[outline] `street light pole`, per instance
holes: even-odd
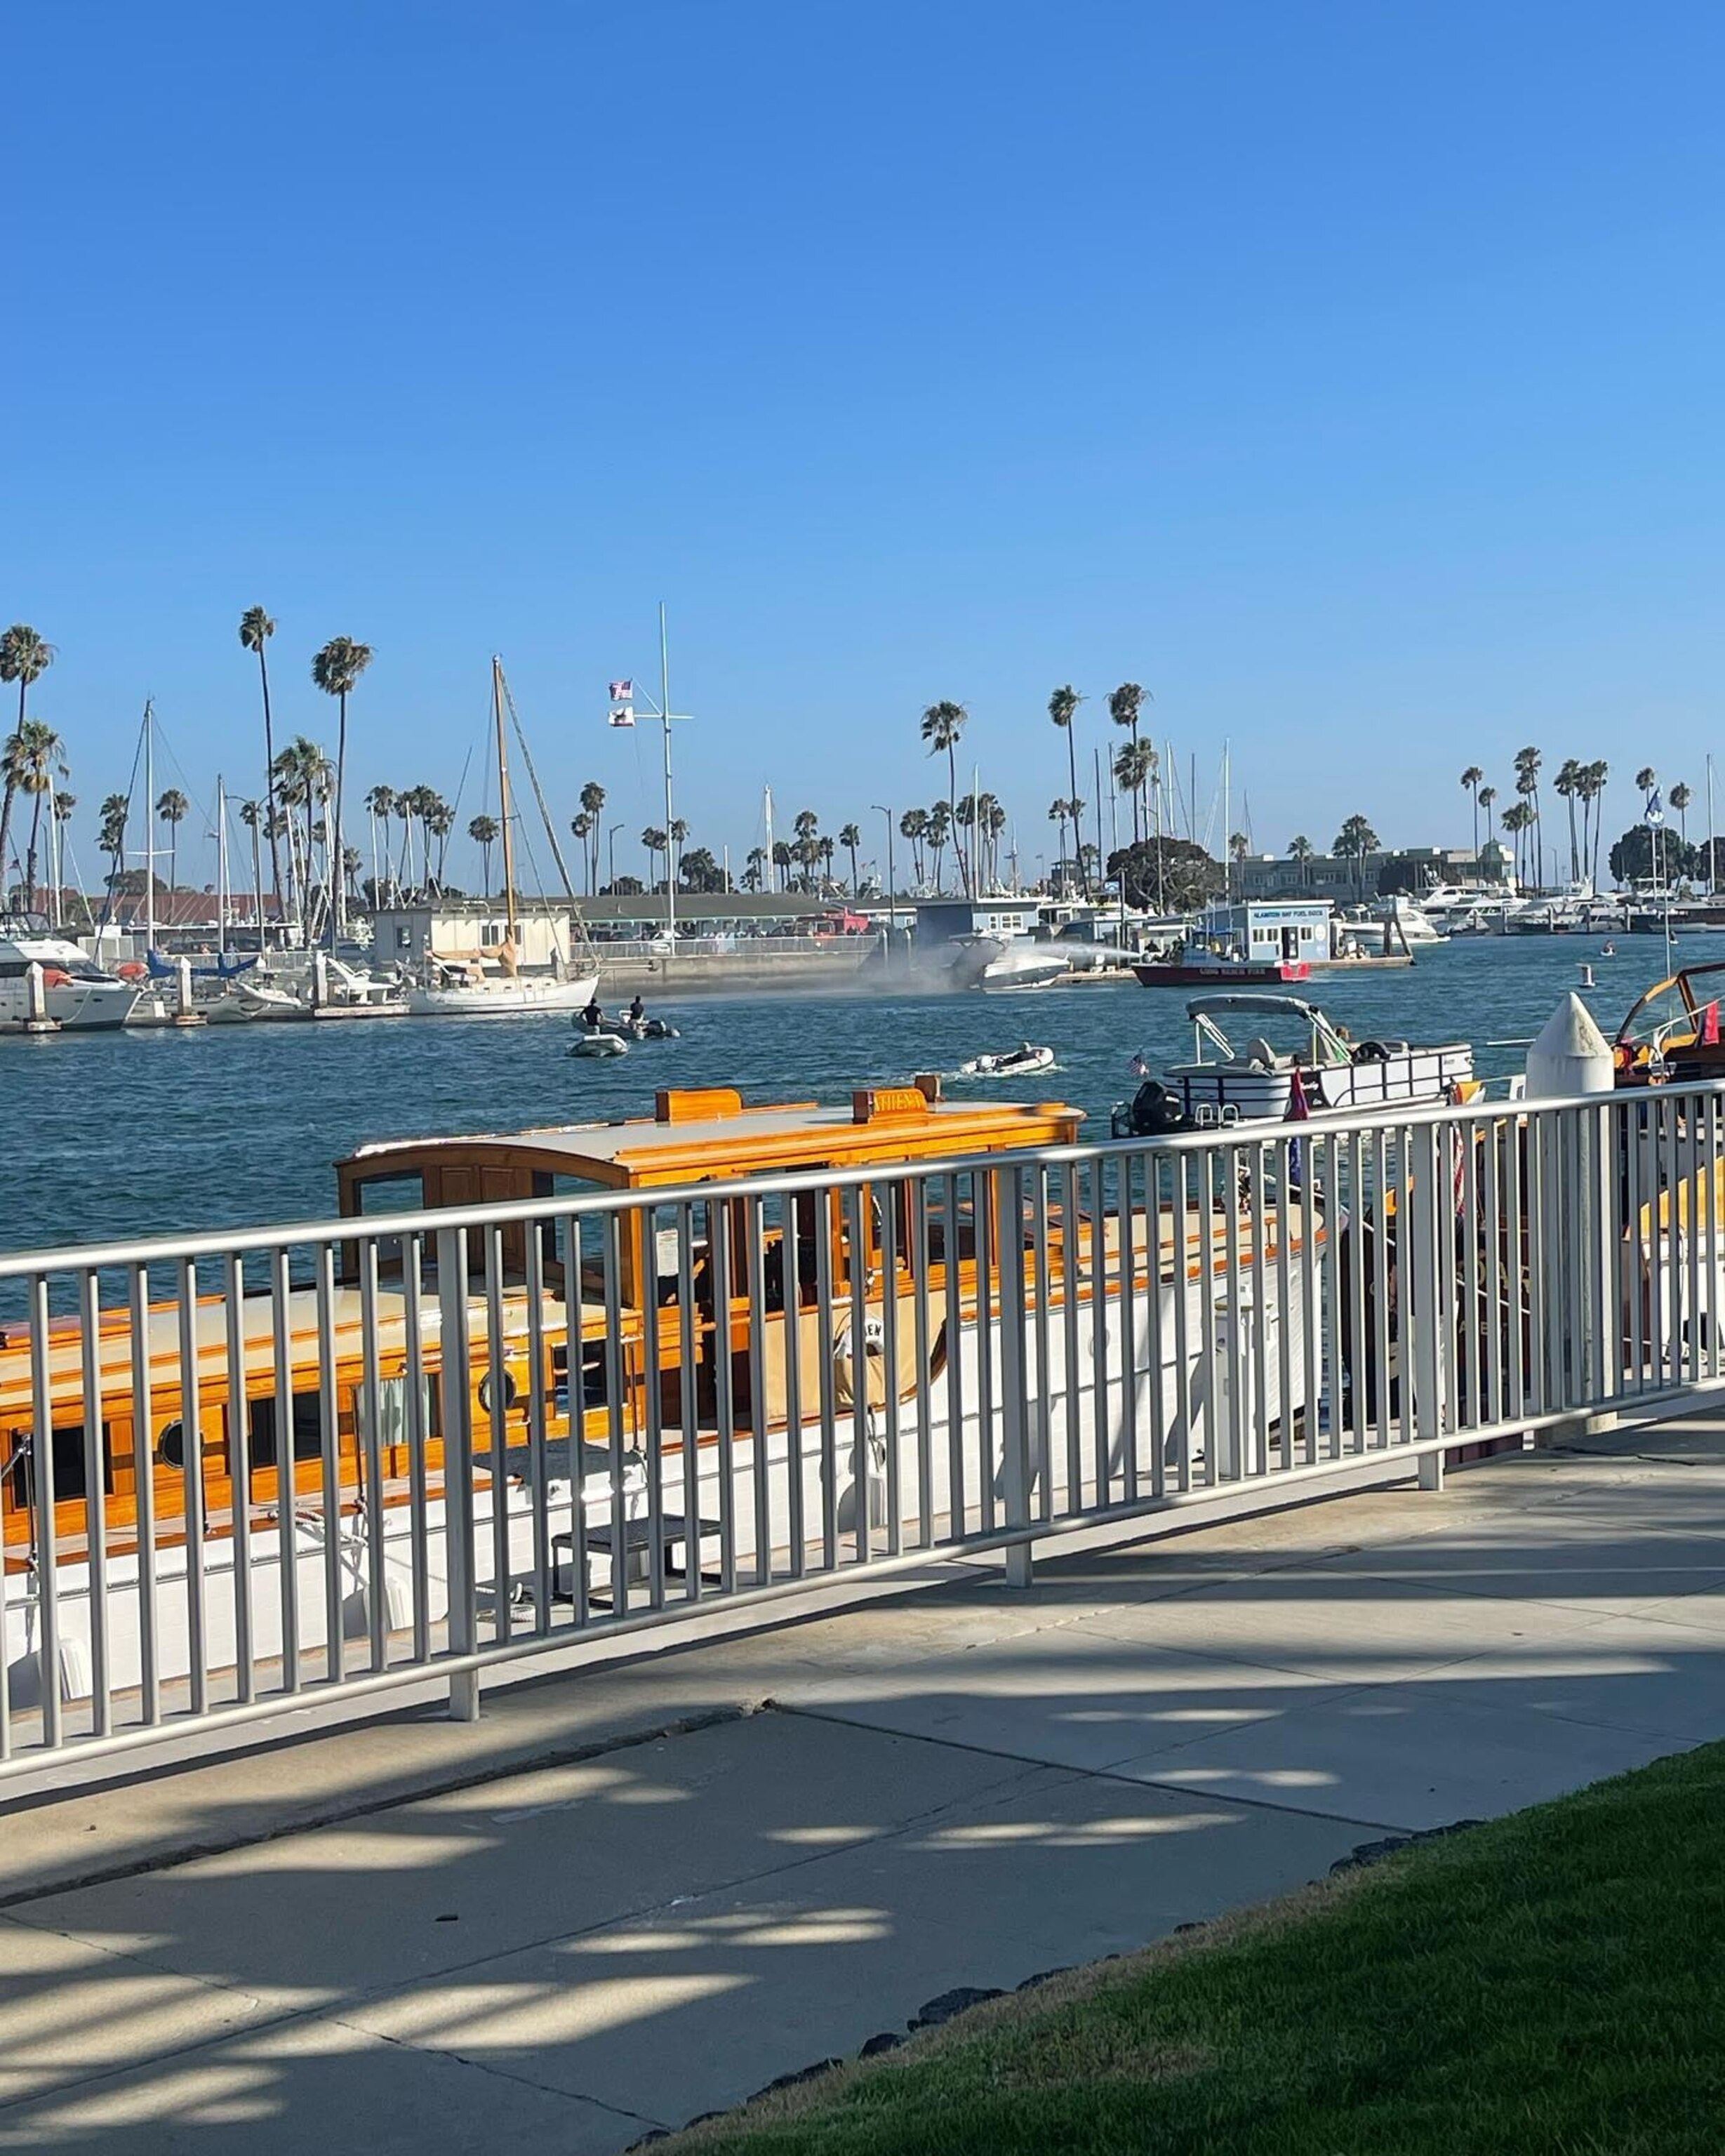
[[[891,809],[881,803],[870,804],[886,819],[887,842],[887,887],[888,914],[885,962],[886,969],[890,970],[892,943],[896,930],[896,878],[893,850],[894,821]]]

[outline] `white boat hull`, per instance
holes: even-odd
[[[1214,1275],[1160,1287],[1153,1323],[1148,1292],[1106,1301],[1100,1340],[1090,1305],[1029,1312],[1025,1325],[1031,1515],[1096,1509],[1152,1490],[1159,1451],[1170,1488],[1182,1487],[1178,1464],[1199,1462],[1198,1481],[1265,1472],[1276,1425],[1306,1402],[1306,1312],[1298,1296],[1284,1315],[1270,1277],[1261,1319],[1248,1291],[1229,1298]],[[757,1441],[740,1428],[732,1444],[732,1490],[721,1490],[720,1446],[700,1445],[691,1479],[675,1432],[667,1432],[661,1481],[664,1512],[732,1521],[738,1566],[756,1558],[761,1523],[776,1552],[870,1531],[882,1548],[891,1491],[897,1491],[905,1542],[930,1545],[1004,1522],[1007,1481],[999,1414],[983,1430],[978,1405],[998,1383],[1002,1345],[968,1323],[960,1332],[955,1365],[929,1374],[926,1444],[920,1445],[917,1397],[869,1409],[860,1445],[852,1408],[839,1404],[829,1430],[814,1415]],[[332,1609],[342,1639],[364,1642],[377,1596],[385,1632],[403,1633],[414,1624],[415,1567],[411,1505],[386,1504],[376,1573],[350,1491],[345,1492],[341,1542],[330,1552],[316,1496],[302,1492],[291,1532],[292,1628],[300,1653],[321,1658],[330,1646]],[[245,1608],[254,1661],[280,1658],[285,1641],[284,1537],[273,1511],[254,1523],[243,1590],[231,1537],[207,1537],[199,1548],[204,1666],[216,1672],[239,1661],[239,1609]],[[193,1667],[186,1548],[170,1545],[156,1553],[156,1671],[164,1683],[187,1678]],[[116,1553],[106,1563],[108,1685],[118,1693],[143,1683],[137,1558]],[[34,1574],[7,1576],[3,1653],[13,1710],[35,1705],[42,1682]],[[61,1563],[56,1578],[61,1691],[69,1700],[88,1696],[92,1664],[89,1573],[83,1564]],[[508,1594],[534,1590],[536,1547],[531,1457],[508,1455]],[[440,1626],[448,1616],[448,1517],[439,1498],[425,1505],[424,1624]],[[497,1596],[490,1486],[471,1500],[484,1635]],[[569,1482],[552,1479],[544,1492],[549,1536],[573,1538],[575,1503]],[[588,1534],[614,1517],[609,1476],[588,1476],[581,1498]],[[610,1593],[608,1557],[590,1550],[584,1592]],[[624,1496],[627,1518],[647,1513],[644,1479]],[[475,1431],[475,1458],[483,1472],[490,1460],[483,1431]],[[560,1568],[562,1599],[576,1592],[567,1558]],[[1239,1413],[1218,1416],[1216,1403],[1237,1393]],[[567,1442],[547,1447],[553,1475]],[[1293,1393],[1284,1401],[1279,1373],[1291,1372]],[[888,1450],[896,1422],[897,1460],[889,1472]],[[1177,1341],[1189,1349],[1183,1383]]]
[[[1460,1044],[1394,1053],[1385,1058],[1303,1068],[1301,1073],[1307,1107],[1312,1112],[1444,1102],[1452,1098],[1453,1087],[1472,1078],[1472,1049]],[[1173,1070],[1164,1081],[1188,1111],[1230,1110],[1243,1120],[1286,1120],[1292,1098],[1293,1073],[1288,1069],[1263,1070],[1219,1063]]]
[[[126,1025],[139,1000],[139,991],[127,983],[75,980],[45,987],[44,996],[46,1016],[64,1031],[110,1029]],[[0,1032],[23,1032],[28,1029],[30,1016],[26,983],[21,980],[9,980],[0,985]]]
[[[414,1015],[502,1016],[543,1012],[578,1012],[594,999],[598,978],[595,975],[565,980],[527,977],[435,988],[413,986],[408,990],[407,1008]]]

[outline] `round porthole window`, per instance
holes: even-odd
[[[158,1435],[156,1449],[156,1457],[160,1463],[177,1470],[183,1470],[185,1463],[185,1435],[183,1423],[177,1420],[165,1424]]]
[[[494,1411],[495,1393],[491,1376],[489,1371],[480,1380],[476,1392],[480,1408],[488,1415]],[[513,1373],[506,1368],[502,1373],[502,1408],[506,1411],[515,1404],[518,1396],[518,1389]]]

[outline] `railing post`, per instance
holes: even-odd
[[[447,1640],[452,1656],[476,1652],[478,1628],[472,1504],[472,1444],[470,1346],[466,1271],[466,1229],[455,1228],[437,1230],[437,1272],[439,1312],[441,1422],[444,1451],[444,1504],[448,1588]],[[479,1718],[480,1680],[476,1669],[453,1671],[449,1681],[449,1713],[451,1720],[472,1722]]]
[[[1030,1522],[1030,1461],[1025,1321],[1026,1274],[1024,1243],[1024,1170],[1015,1166],[1001,1172],[997,1183],[996,1228],[999,1251],[1000,1371],[999,1396],[1002,1421],[1001,1496],[1008,1528],[1028,1528]],[[1005,1585],[1012,1589],[1028,1589],[1033,1583],[1033,1549],[1028,1539],[1009,1545],[1004,1559]],[[1097,1325],[1104,1321],[1100,1308],[1093,1314]]]
[[[1414,1387],[1412,1433],[1416,1440],[1442,1436],[1446,1425],[1445,1331],[1453,1318],[1441,1292],[1442,1268],[1438,1238],[1453,1223],[1453,1173],[1444,1135],[1453,1126],[1433,1124],[1424,1127],[1413,1168],[1404,1231],[1401,1326],[1401,1384]],[[1419,1487],[1425,1491],[1442,1488],[1443,1457],[1435,1450],[1419,1456]]]

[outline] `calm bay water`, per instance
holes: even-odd
[[[1184,991],[1142,989],[1131,982],[1016,995],[705,999],[655,1006],[682,1029],[680,1040],[643,1043],[614,1061],[571,1060],[567,1019],[404,1020],[0,1040],[0,1076],[11,1142],[0,1187],[0,1248],[18,1249],[328,1217],[334,1210],[333,1162],[370,1139],[647,1114],[661,1085],[735,1085],[748,1101],[845,1099],[853,1086],[894,1082],[1027,1039],[1056,1048],[1059,1070],[1017,1084],[952,1081],[951,1095],[1067,1100],[1086,1107],[1101,1137],[1113,1102],[1130,1094],[1134,1051],[1158,1065],[1189,1050]],[[1520,1069],[1525,1052],[1484,1044],[1536,1033],[1586,960],[1599,985],[1584,996],[1609,1035],[1634,999],[1663,970],[1661,943],[1624,937],[1609,958],[1594,938],[1470,939],[1424,952],[1411,971],[1322,975],[1311,994],[1354,1035],[1472,1040],[1482,1075]],[[1686,957],[1725,957],[1725,937],[1685,947]]]

